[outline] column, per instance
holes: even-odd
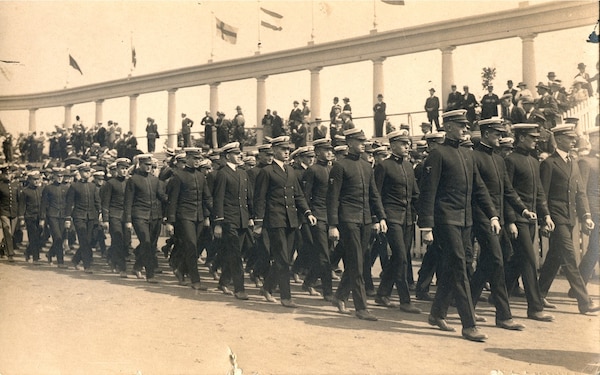
[[[310,69],[310,98],[311,118],[308,135],[308,141],[313,140],[314,128],[316,124],[314,120],[317,118],[321,118],[321,99],[320,76],[320,72],[322,69],[322,67],[314,67]]]
[[[372,59],[373,65],[373,93],[372,100],[374,105],[377,101],[377,94],[384,94],[384,81],[383,66],[383,62],[387,57],[380,57],[376,59]]]
[[[168,116],[167,121],[168,129],[167,134],[168,132],[168,147],[173,148],[177,148],[177,139],[176,116],[176,93],[177,89],[169,89],[168,92]]]
[[[64,106],[64,119],[63,128],[67,128],[71,127],[72,123],[71,112],[73,104],[68,104]]]
[[[450,86],[456,82],[454,82],[453,67],[453,60],[452,51],[457,47],[453,46],[449,46],[447,47],[441,48],[442,56],[442,82],[440,102],[442,108],[445,109],[447,99],[450,92],[451,91]]]
[[[132,132],[133,136],[137,136],[137,98],[140,94],[129,95],[130,100],[129,103],[129,130]]]
[[[29,109],[29,129],[28,129],[30,133],[36,131],[36,114],[37,108],[31,108],[33,109]]]
[[[209,102],[210,110],[211,114],[216,122],[217,118],[217,111],[219,110],[218,91],[218,87],[220,84],[220,82],[210,83],[210,94],[209,98],[210,104]],[[217,138],[217,131],[216,127],[213,127],[212,138],[212,142],[215,147],[218,147]]]
[[[536,92],[535,87],[537,83],[536,80],[536,65],[535,60],[534,39],[538,34],[528,34],[530,35],[520,36],[522,40],[522,80],[527,84],[527,88],[535,95]]]
[[[95,124],[97,124],[102,123],[103,119],[103,105],[104,99],[100,99],[95,101]]]
[[[263,143],[264,131],[262,124],[262,118],[266,112],[267,107],[266,100],[266,79],[269,77],[265,75],[256,78],[257,82],[257,98],[256,117],[257,115],[256,129],[257,145],[261,145]]]

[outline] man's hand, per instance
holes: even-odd
[[[420,233],[422,233],[422,240],[424,244],[428,245],[432,244],[434,239],[433,235],[432,230],[424,230]]]
[[[109,230],[109,222],[102,222],[102,227],[104,232],[107,233]]]
[[[491,219],[491,227],[492,233],[496,234],[496,235],[500,234],[501,228],[498,218],[495,217]]]
[[[72,224],[71,220],[66,220],[64,224],[65,228],[66,229],[70,229]]]
[[[166,223],[165,226],[166,231],[169,236],[173,235],[174,233],[174,226],[172,224],[168,223]]]
[[[380,225],[379,223],[373,223],[371,229],[372,229],[372,233],[375,235],[379,234],[381,230]]]
[[[549,232],[553,232],[555,228],[555,224],[551,218],[551,216],[550,215],[546,215],[544,219],[545,223],[545,230]]]
[[[534,212],[530,211],[527,209],[523,211],[522,216],[530,221],[536,221],[537,219],[537,214]]]
[[[210,227],[210,218],[206,217],[203,222],[203,226],[206,227]]]
[[[308,221],[310,225],[311,226],[315,226],[317,223],[317,218],[313,215],[311,214],[307,216]]]
[[[328,233],[328,237],[333,241],[338,241],[340,237],[340,235],[337,227],[333,226],[329,228]]]
[[[260,236],[262,233],[262,223],[256,223],[254,224],[253,233],[254,233],[258,236]]]
[[[518,231],[517,227],[515,223],[512,223],[508,225],[508,231],[510,234],[512,238],[516,239],[518,236]]]
[[[222,226],[220,224],[216,224],[214,230],[214,237],[218,239],[222,238],[223,230],[222,231]]]
[[[42,228],[42,230],[45,226],[45,220],[40,220],[39,223],[40,228]]]
[[[388,229],[387,223],[385,219],[381,219],[379,223],[380,227],[380,231],[384,233],[385,233],[389,230]]]
[[[593,230],[595,225],[591,218],[586,218],[584,224],[585,222],[585,229],[589,231]]]
[[[129,231],[132,231],[133,227],[132,223],[130,222],[126,222],[125,225],[125,229]]]
[[[254,226],[254,222],[253,219],[249,219],[248,223],[248,227],[251,228],[255,227]]]

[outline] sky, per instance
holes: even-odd
[[[0,75],[0,96],[53,91],[112,80],[203,64],[209,60],[220,61],[254,55],[261,43],[260,52],[265,53],[303,46],[312,40],[316,44],[364,35],[374,28],[374,13],[378,31],[385,31],[456,18],[517,8],[519,1],[440,1],[406,0],[404,6],[387,5],[379,1],[316,1],[113,1],[0,1],[0,59],[20,61],[18,65],[5,66],[8,75]],[[434,51],[387,58],[384,63],[384,94],[389,114],[422,111],[429,87],[434,87],[441,94],[441,51]],[[457,86],[469,85],[476,96],[483,96],[480,73],[483,67],[497,68],[496,91],[504,90],[506,79],[521,81],[521,39],[513,38],[498,41],[457,47],[454,51],[454,75]],[[584,42],[587,36],[594,27],[587,27],[539,35],[535,40],[538,82],[544,80],[549,70],[568,83],[577,72],[576,65],[583,61],[588,67],[588,72],[593,76],[598,58],[598,46]],[[327,118],[332,96],[350,97],[354,116],[372,115],[372,63],[368,61],[325,68],[321,71],[321,110],[320,117]],[[287,119],[294,100],[310,99],[310,72],[305,71],[269,76],[267,80],[267,106]],[[223,82],[219,87],[220,110],[232,117],[238,104],[243,108],[248,126],[256,124],[256,80]],[[143,134],[146,116],[154,117],[160,132],[165,135],[167,124],[167,92],[140,95],[138,99],[138,115],[137,134]],[[184,112],[198,122],[209,108],[209,86],[178,89],[176,112]],[[105,100],[103,107],[103,121],[114,120],[127,128],[129,98]],[[36,117],[38,130],[49,131],[64,121],[64,108],[38,109]],[[28,111],[0,111],[0,118],[9,132],[17,133],[28,128]],[[238,40],[234,46],[215,37],[214,17],[238,28]],[[259,27],[259,6],[283,15],[281,32]],[[95,106],[94,102],[74,105],[71,116],[80,115],[85,125],[94,124]],[[369,134],[373,131],[371,120],[358,120],[357,124]],[[68,65],[68,55],[73,55],[84,75]],[[408,122],[407,116],[391,116],[392,124]],[[137,65],[132,71],[131,46],[136,49]],[[419,124],[424,118],[424,114],[412,116],[412,123]]]

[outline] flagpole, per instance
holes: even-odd
[[[310,36],[311,38],[308,44],[311,45],[315,44],[314,43],[314,36],[315,38],[314,32],[315,28],[314,30],[314,0],[311,0],[311,34]]]
[[[377,28],[376,11],[376,6],[377,0],[373,0],[373,28],[372,32],[377,32]]]
[[[128,76],[128,77],[132,77],[133,69],[134,71],[133,60],[133,42],[132,40],[133,36],[133,32],[134,31],[130,30],[130,52],[132,61],[130,63],[130,72]]]
[[[213,11],[211,11],[212,20],[211,22],[212,26],[211,39],[211,51],[210,56],[209,63],[212,63],[213,62],[214,54],[214,46],[215,30],[217,26],[216,23],[216,16],[215,16]]]
[[[257,22],[258,34],[258,38],[257,49],[256,54],[260,54],[261,46],[261,21],[260,4],[260,0],[257,0]]]
[[[67,89],[69,82],[69,78],[70,64],[70,60],[68,64],[67,63],[66,79],[64,89]],[[67,50],[67,56],[70,56],[70,51],[68,47]]]

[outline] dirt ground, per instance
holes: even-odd
[[[157,276],[161,283],[153,285],[132,276],[124,280],[113,274],[95,253],[94,273],[90,275],[71,269],[64,270],[46,264],[39,266],[26,263],[21,255],[14,264],[0,259],[0,375],[41,374],[121,374],[142,375],[165,374],[227,374],[232,368],[229,359],[229,347],[236,354],[238,367],[246,374],[597,374],[600,367],[600,318],[596,315],[582,315],[578,313],[576,301],[567,297],[568,282],[559,276],[553,285],[549,298],[559,307],[549,312],[557,317],[554,323],[543,323],[526,319],[526,302],[521,298],[512,299],[513,316],[528,327],[522,332],[507,331],[494,327],[494,307],[482,302],[476,310],[488,320],[479,327],[490,336],[486,343],[469,342],[461,338],[458,316],[453,308],[448,321],[459,332],[445,333],[426,324],[430,303],[415,301],[424,313],[415,315],[371,305],[371,309],[380,319],[375,323],[336,313],[336,309],[319,297],[313,297],[302,291],[300,284],[293,284],[293,297],[300,307],[293,310],[265,301],[251,282],[246,280],[250,301],[239,301],[220,292],[205,268],[201,266],[201,276],[210,291],[202,292],[178,285],[161,254],[159,259],[165,272]],[[591,295],[598,302],[599,286],[596,279],[589,287]]]

